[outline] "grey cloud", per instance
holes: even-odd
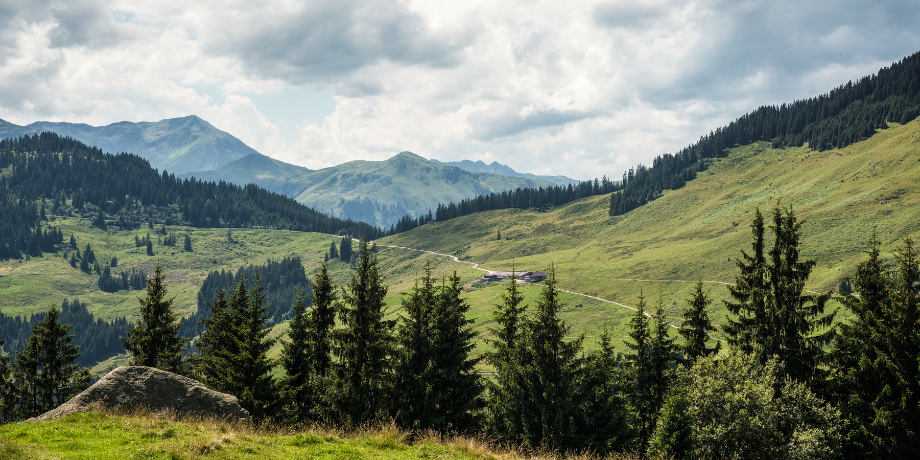
[[[117,27],[112,13],[106,10],[102,2],[93,0],[83,0],[79,1],[71,1],[51,10],[51,16],[56,23],[55,27],[49,32],[52,48],[62,48],[76,46],[84,46],[96,48],[111,46],[128,37],[128,35]]]
[[[480,140],[487,141],[515,135],[532,129],[562,126],[567,123],[591,117],[591,113],[576,111],[561,111],[553,109],[536,111],[525,117],[519,116],[516,111],[507,108],[503,110],[474,112],[466,117],[471,126],[475,137]]]
[[[283,79],[294,84],[326,82],[359,69],[385,60],[407,65],[423,65],[433,67],[453,66],[460,62],[459,52],[469,37],[446,37],[430,31],[423,20],[411,12],[400,1],[378,0],[369,2],[348,1],[332,2],[308,2],[293,14],[265,19],[254,19],[243,28],[232,33],[216,30],[202,37],[212,52],[238,57],[253,74],[262,77]]]
[[[595,7],[592,15],[595,22],[602,27],[607,27],[616,28],[623,27],[627,28],[643,26],[653,22],[658,19],[669,14],[669,8],[664,5],[656,4],[647,2],[629,2],[605,3],[599,4]]]

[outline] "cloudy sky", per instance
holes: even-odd
[[[45,120],[103,125],[120,121],[150,121],[196,114],[269,156],[315,169],[355,159],[384,159],[406,149],[430,159],[499,161],[521,171],[586,178],[604,175],[618,177],[629,166],[678,149],[757,106],[786,102],[823,93],[839,84],[869,74],[920,49],[920,1],[828,1],[480,1],[214,1],[0,0],[0,118],[20,125]]]

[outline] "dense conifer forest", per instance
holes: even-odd
[[[259,227],[340,234],[366,235],[371,238],[382,236],[382,231],[368,224],[332,218],[302,205],[291,199],[251,185],[243,187],[222,182],[218,183],[176,179],[174,175],[154,170],[146,160],[131,154],[110,155],[69,138],[48,132],[14,139],[0,139],[0,216],[0,258],[6,259],[54,251],[58,245],[63,245],[63,235],[43,222],[47,206],[55,214],[76,214],[92,219],[95,225],[104,229],[108,226],[131,229],[146,224],[182,224],[197,227]]]
[[[679,458],[912,458],[920,447],[915,435],[920,420],[920,347],[916,339],[920,315],[920,257],[909,236],[887,263],[876,240],[848,282],[854,292],[836,294],[851,318],[837,324],[827,302],[833,293],[813,293],[803,290],[816,261],[800,259],[801,224],[791,208],[776,208],[765,217],[756,209],[750,224],[750,246],[741,252],[728,307],[735,315],[720,327],[713,324],[708,311],[712,304],[699,283],[685,303],[678,334],[671,334],[661,299],[650,303],[641,297],[630,322],[626,353],[614,349],[606,332],[599,336],[594,351],[585,351],[585,334],[575,335],[559,316],[562,308],[553,267],[539,297],[526,300],[515,282],[509,282],[491,317],[490,351],[480,358],[470,356],[476,337],[457,275],[434,280],[429,267],[405,296],[396,319],[388,315],[383,301],[389,290],[380,274],[373,245],[362,241],[350,282],[340,287],[331,282],[325,263],[312,281],[312,290],[294,295],[289,333],[279,338],[271,334],[272,318],[263,283],[249,279],[256,267],[232,277],[225,272],[214,276],[208,315],[201,320],[196,353],[188,355],[189,340],[179,334],[180,322],[172,308],[164,275],[158,266],[141,299],[141,319],[121,337],[133,363],[190,375],[214,389],[234,395],[256,420],[286,425],[322,423],[355,428],[378,420],[391,420],[408,431],[476,434],[529,451],[591,452],[604,455],[618,452]],[[82,303],[66,303],[32,319],[26,338],[21,323],[3,323],[3,337],[25,343],[13,358],[0,361],[0,420],[22,419],[53,407],[89,383],[77,364],[82,352],[64,320],[87,317]],[[480,360],[495,369],[487,379],[475,370]],[[281,339],[281,358],[273,361],[267,353]],[[728,339],[724,345],[715,341],[713,334],[720,329]]]

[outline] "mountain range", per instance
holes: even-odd
[[[258,152],[228,133],[220,130],[201,118],[194,115],[155,122],[121,122],[99,127],[83,124],[39,121],[22,127],[0,119],[0,138],[15,137],[47,131],[70,137],[109,153],[130,152],[148,160],[154,168],[172,173],[181,178],[195,178],[208,181],[224,181],[240,185],[255,184],[270,191],[294,198],[301,203],[333,216],[367,222],[380,227],[389,227],[405,215],[417,217],[435,209],[439,203],[456,202],[482,194],[531,187],[544,187],[555,184],[567,185],[578,181],[562,176],[540,176],[518,172],[497,162],[487,165],[481,161],[438,162],[405,151],[385,161],[354,161],[316,171],[270,158]]]
[[[15,137],[47,131],[74,138],[90,146],[95,146],[108,153],[130,152],[147,159],[154,168],[176,174],[218,169],[233,161],[258,152],[230,134],[220,130],[201,118],[193,115],[180,118],[167,119],[156,122],[142,122],[134,123],[125,121],[98,127],[82,124],[40,121],[25,126],[21,126],[0,120],[0,137]]]

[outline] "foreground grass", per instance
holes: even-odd
[[[444,438],[431,434],[413,436],[390,425],[385,425],[348,432],[340,430],[320,429],[291,430],[274,427],[189,418],[179,419],[160,414],[134,414],[122,415],[94,412],[73,415],[59,420],[35,423],[25,422],[0,425],[0,460],[29,458],[40,459],[240,459],[261,458],[284,459],[305,458],[328,459],[455,459],[488,460],[545,459],[565,458],[551,453],[528,453],[496,447],[480,439],[465,437]],[[591,459],[588,454],[568,458]]]

